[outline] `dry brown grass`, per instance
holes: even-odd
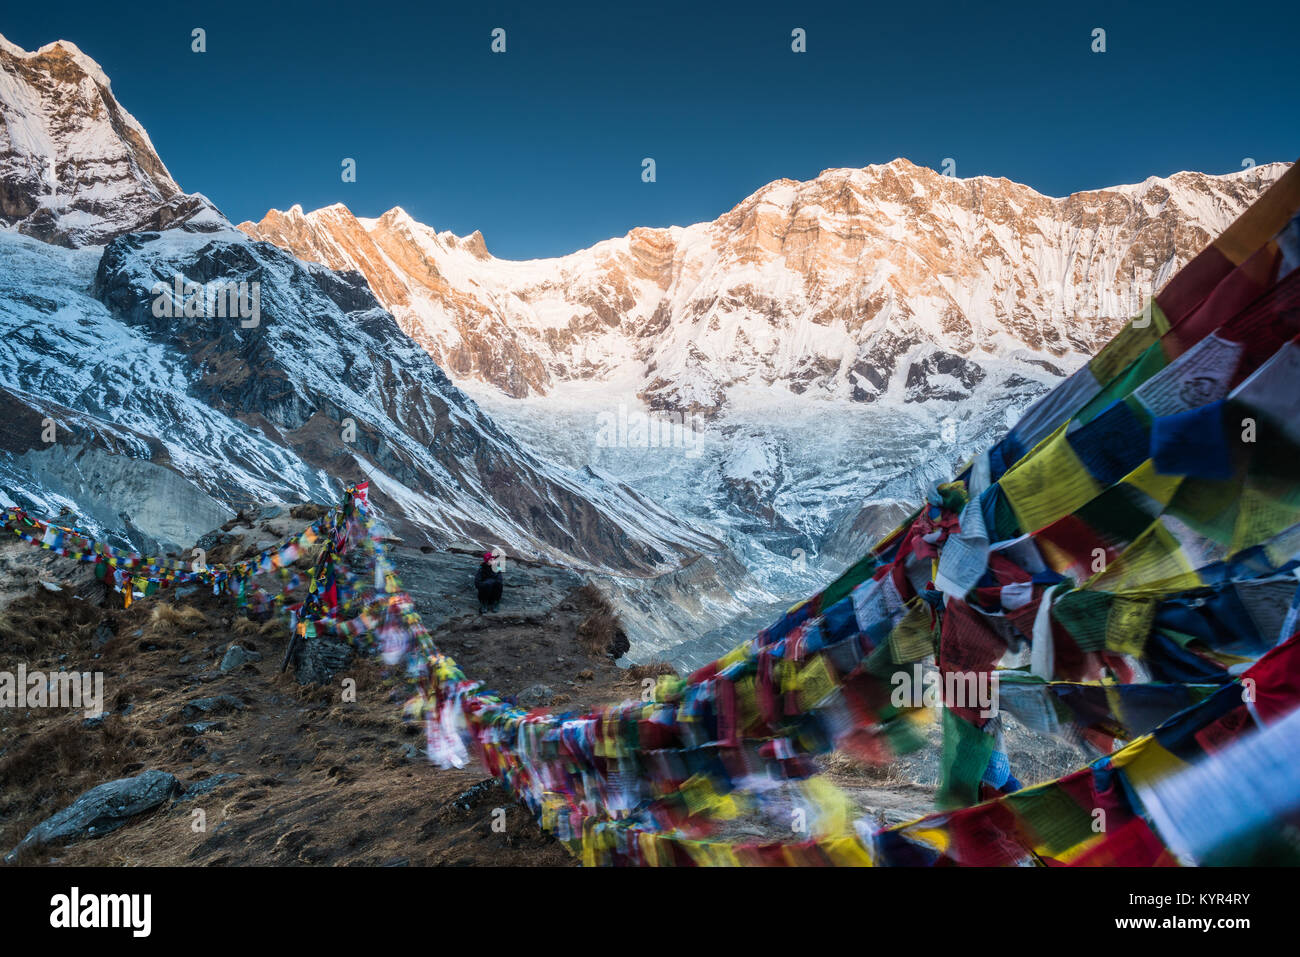
[[[150,616],[151,625],[155,628],[173,628],[190,631],[196,630],[207,623],[206,616],[196,608],[188,605],[175,605],[161,602],[153,606]]]
[[[639,681],[649,678],[657,678],[663,675],[677,676],[677,671],[670,663],[660,660],[652,660],[641,664],[633,665],[627,669],[626,673],[629,678]]]
[[[614,615],[604,612],[595,612],[579,625],[577,636],[578,643],[585,654],[592,656],[606,653],[619,630],[618,620]]]
[[[260,624],[247,618],[238,618],[233,623],[230,629],[232,635],[238,638],[245,638],[259,636],[263,635],[263,625]]]
[[[21,627],[15,616],[7,614],[0,618],[0,651],[16,654],[26,657],[31,655],[38,646],[35,636],[29,631]]]
[[[895,763],[877,765],[865,762],[841,752],[832,752],[825,760],[826,769],[830,774],[859,780],[863,783],[881,787],[895,787],[911,785],[916,783],[904,768]]]
[[[67,651],[70,645],[83,641],[89,636],[100,619],[100,611],[66,591],[57,593],[46,592],[38,586],[30,594],[14,601],[0,616],[0,652],[30,658]]]
[[[95,735],[88,735],[81,726],[81,714],[62,716],[55,726],[32,733],[24,733],[0,762],[0,778],[7,782],[7,799],[2,810],[7,814],[46,806],[61,793],[83,791],[103,781],[120,776],[136,750],[156,743],[154,735],[148,732],[127,730],[118,716],[110,716]]]
[[[593,609],[577,628],[577,643],[584,653],[589,656],[606,655],[619,648],[619,637],[623,638],[621,644],[626,644],[625,634],[620,620],[606,597],[594,585],[587,583],[574,595]],[[623,647],[619,654],[627,650]]]

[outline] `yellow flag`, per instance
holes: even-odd
[[[816,655],[798,674],[797,681],[799,707],[806,711],[816,706],[835,690],[837,683],[822,655]]]
[[[1024,532],[1034,532],[1077,510],[1099,494],[1102,488],[1089,474],[1067,441],[1065,433],[1066,425],[1062,425],[1002,477],[999,483]]]
[[[1097,381],[1104,387],[1168,331],[1170,326],[1167,318],[1153,299],[1149,304],[1150,315],[1140,315],[1132,320],[1089,362],[1088,367]]]
[[[1155,522],[1101,572],[1094,576],[1085,587],[1092,589],[1116,592],[1128,592],[1142,590],[1170,593],[1198,587],[1202,581],[1187,561],[1177,540],[1161,523]]]

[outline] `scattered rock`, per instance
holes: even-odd
[[[247,664],[261,660],[262,656],[259,652],[248,650],[237,644],[232,644],[226,652],[220,665],[221,672],[226,673],[237,670]]]
[[[195,719],[202,715],[216,715],[243,710],[245,706],[238,698],[228,694],[211,697],[195,699],[187,703],[182,710],[182,716],[187,719]]]
[[[87,729],[92,729],[101,728],[106,718],[111,712],[100,712],[102,713],[87,717],[83,721],[83,727]]]
[[[543,684],[535,684],[526,688],[517,695],[516,700],[521,707],[535,707],[548,705],[555,693],[551,687]]]
[[[185,724],[181,732],[187,736],[198,736],[206,733],[210,731],[224,731],[228,728],[225,722],[217,721],[205,721]]]
[[[230,772],[226,773],[220,773],[189,785],[177,799],[177,803],[191,800],[209,793],[226,782],[241,777],[239,773]]]
[[[15,860],[18,851],[26,847],[101,836],[122,827],[132,818],[161,805],[179,789],[178,781],[172,774],[158,770],[148,770],[138,775],[101,784],[83,793],[71,805],[32,828],[5,860]]]
[[[467,813],[486,795],[490,793],[496,784],[495,778],[487,778],[471,786],[451,801],[451,806],[463,813]]]
[[[110,619],[104,619],[96,628],[93,634],[93,641],[96,646],[101,646],[105,644],[116,635],[116,624]]]

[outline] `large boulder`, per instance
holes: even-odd
[[[31,846],[39,846],[101,836],[122,827],[134,817],[157,807],[172,797],[179,788],[178,781],[172,774],[158,770],[149,770],[138,775],[101,784],[83,793],[71,805],[32,828],[16,848],[7,855],[7,860],[13,860],[22,849]]]
[[[335,674],[347,668],[354,655],[354,650],[351,645],[325,636],[318,636],[305,639],[297,645],[294,663],[294,672],[296,680],[301,684],[328,684]]]

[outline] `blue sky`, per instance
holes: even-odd
[[[685,224],[715,218],[771,179],[815,177],[822,169],[885,162],[899,155],[935,169],[951,156],[959,176],[1001,175],[1055,195],[1189,169],[1219,172],[1300,155],[1300,110],[1295,71],[1300,15],[1296,5],[1158,4],[1003,4],[996,13],[952,3],[652,3],[591,5],[488,4],[280,3],[9,3],[0,15],[0,33],[29,50],[57,38],[70,39],[103,65],[121,102],[145,125],[168,168],[186,190],[207,193],[235,222],[300,202],[307,209],[342,201],[362,216],[400,205],[421,221],[462,234],[481,228],[492,253],[513,259],[562,254],[641,225]],[[206,29],[207,53],[191,52],[192,28]],[[491,30],[506,29],[506,53],[491,53]],[[806,30],[807,53],[791,52],[791,30]],[[1106,53],[1092,53],[1092,30],[1106,29]],[[357,160],[357,181],[341,181],[344,157]],[[656,182],[640,178],[645,157],[656,160]]]

